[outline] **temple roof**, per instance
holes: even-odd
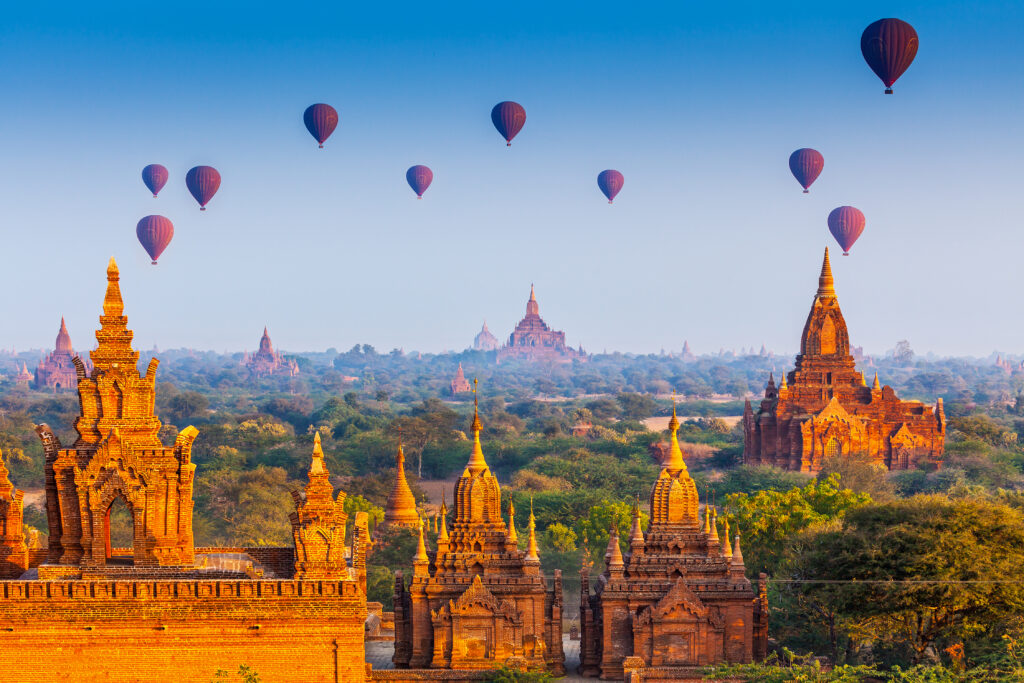
[[[68,331],[63,317],[62,316],[60,329],[56,338],[55,349],[58,352],[72,353],[72,345]]]
[[[415,498],[407,481],[404,466],[405,462],[404,449],[400,443],[396,455],[396,470],[395,481],[386,503],[384,521],[386,525],[394,525],[414,528],[419,524],[420,520],[416,507]]]

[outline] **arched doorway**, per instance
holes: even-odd
[[[837,457],[842,455],[842,445],[840,439],[833,437],[826,442],[824,450],[824,458],[830,458]]]
[[[130,566],[134,564],[134,515],[123,496],[119,495],[111,503],[104,516],[104,534],[105,560],[108,565],[125,565]]]

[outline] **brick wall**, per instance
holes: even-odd
[[[365,679],[363,636],[365,600],[353,581],[4,581],[0,582],[0,671],[3,679],[28,683],[149,683],[153,681],[210,681],[219,668],[235,673],[241,663],[253,667],[267,683],[358,683]]]

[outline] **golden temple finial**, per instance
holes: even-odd
[[[675,393],[673,390],[672,397],[673,404],[672,409],[672,415],[668,426],[670,433],[670,451],[668,456],[663,464],[663,468],[668,470],[669,472],[674,473],[687,469],[683,457],[681,449],[678,442],[677,433],[679,426],[679,422],[676,413]]]
[[[619,544],[618,531],[613,524],[611,531],[608,548],[608,568],[612,570],[621,569],[624,567],[624,559]]]
[[[535,520],[533,508],[533,499],[531,495],[530,515],[528,525],[529,533],[528,548],[528,552],[526,556],[526,561],[534,561],[539,562],[539,552],[535,530]]]
[[[781,383],[779,387],[780,390],[788,388],[787,379],[787,374],[784,370],[781,375]]]
[[[473,384],[474,406],[474,415],[471,427],[474,441],[470,459],[467,465],[467,469],[471,474],[475,474],[488,468],[483,454],[479,436],[482,429],[482,425],[479,417],[478,406],[478,379],[474,377]]]
[[[440,514],[438,538],[438,542],[443,542],[447,543],[449,539],[449,535],[447,525],[447,514],[448,510],[445,501],[444,492],[442,492],[442,502]]]
[[[320,434],[318,430],[315,434],[312,457],[309,473],[310,475],[323,474],[327,472],[324,464],[324,453],[322,449]]]
[[[108,283],[103,305],[103,311],[105,316],[119,316],[123,315],[124,306],[122,296],[119,287],[119,270],[114,257],[111,257],[107,270],[107,277]]]
[[[630,543],[631,547],[643,545],[645,541],[641,524],[641,516],[639,502],[639,496],[637,496],[632,511],[633,517],[630,538]]]
[[[722,545],[723,555],[727,558],[731,559],[733,554],[729,538],[729,526],[728,517],[726,516],[724,520],[724,534],[722,538]]]
[[[735,546],[731,561],[733,566],[743,566],[744,560],[740,545],[740,535],[738,530],[735,537]]]
[[[510,497],[508,511],[509,518],[507,532],[507,537],[510,543],[517,543],[518,537],[514,520],[515,510],[513,502]]]
[[[821,272],[819,278],[819,287],[817,293],[818,297],[826,296],[835,297],[834,280],[831,268],[828,249],[826,246]]]
[[[713,543],[719,543],[719,540],[717,524],[717,511],[713,504],[710,511],[711,517],[709,540]]]
[[[426,550],[424,536],[424,527],[423,520],[420,518],[418,529],[419,529],[417,550],[413,560],[414,564],[423,563],[427,563],[429,560]]]
[[[880,391],[881,387],[877,371],[875,371],[874,378],[872,388],[873,390]]]

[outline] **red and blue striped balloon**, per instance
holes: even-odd
[[[407,170],[406,179],[410,186],[420,199],[432,182],[433,178],[433,174],[431,169],[424,165],[414,165]]]
[[[522,129],[526,120],[526,111],[520,104],[510,101],[503,101],[494,106],[491,113],[492,123],[498,131],[506,140],[507,146],[511,146],[511,141]]]
[[[608,199],[608,203],[612,204],[614,199],[624,185],[624,177],[618,170],[609,169],[603,171],[598,175],[597,182],[600,189]]]
[[[145,185],[152,193],[155,199],[159,192],[165,185],[169,177],[169,173],[167,168],[159,164],[151,164],[144,167],[142,171],[142,178]]]
[[[186,186],[192,195],[200,205],[200,210],[206,211],[206,205],[218,191],[221,181],[221,177],[218,171],[210,166],[198,166],[189,170],[186,176]]]
[[[138,240],[150,256],[152,265],[157,265],[157,260],[169,244],[174,235],[174,228],[172,223],[168,218],[158,215],[150,215],[143,218],[138,222],[136,231]]]
[[[869,66],[882,81],[886,87],[885,94],[893,94],[892,85],[909,67],[915,58],[919,45],[918,35],[915,30],[909,23],[893,18],[885,18],[871,24],[862,32],[861,43],[862,55]]]
[[[849,250],[863,233],[866,223],[865,215],[859,210],[851,206],[840,206],[832,211],[829,215],[827,221],[830,232],[844,251],[843,256],[849,255]]]
[[[789,165],[791,172],[804,189],[804,193],[808,193],[810,187],[821,173],[824,163],[824,157],[817,151],[810,148],[802,148],[793,152],[789,159]]]
[[[305,111],[303,118],[308,131],[319,142],[319,147],[323,149],[323,144],[336,128],[339,121],[339,116],[337,110],[328,104],[317,103],[309,106]]]

